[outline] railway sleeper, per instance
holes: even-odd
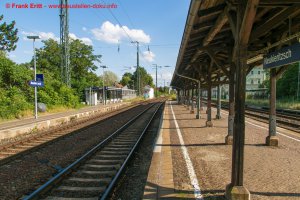
[[[75,197],[80,198],[89,197],[89,198],[93,197],[98,197],[101,192],[102,194],[105,190],[107,188],[103,186],[93,187],[82,187],[64,186],[59,186],[59,187],[54,189],[53,192],[54,195],[60,197],[67,197],[71,198]]]
[[[98,159],[92,159],[88,161],[87,160],[86,164],[112,164],[112,165],[116,164],[120,164],[122,162],[119,160],[104,160],[100,159],[102,160]]]
[[[106,164],[108,165],[103,164],[99,165],[101,164],[86,164],[81,167],[80,168],[80,169],[89,170],[117,170],[121,167],[120,166],[119,164],[113,165]]]

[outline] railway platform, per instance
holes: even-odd
[[[201,119],[196,119],[195,114],[191,114],[190,110],[185,105],[179,105],[175,102],[167,102],[165,109],[160,134],[158,137],[154,150],[150,168],[144,192],[144,199],[225,199],[224,195],[226,186],[230,183],[231,179],[232,149],[232,145],[225,145],[225,138],[227,134],[228,112],[223,110],[221,112],[221,119],[212,119],[213,127],[206,127],[206,120],[207,118],[205,110],[201,111]],[[268,124],[251,119],[246,118],[245,130],[246,134],[245,140],[244,175],[244,186],[249,190],[252,200],[273,199],[279,200],[300,199],[300,161],[299,157],[300,149],[300,135],[294,132],[277,127],[277,133],[280,142],[278,147],[266,146],[265,139],[268,135]],[[216,116],[216,110],[212,109],[212,116]]]
[[[129,104],[129,102],[121,102],[119,103],[103,105],[91,106],[76,110],[64,112],[61,112],[53,114],[48,114],[39,116],[38,119],[34,119],[34,117],[27,118],[18,120],[14,120],[0,123],[0,140],[12,138],[17,136],[31,132],[31,131],[48,129],[76,119],[79,119],[91,116],[97,113],[103,113],[109,111],[115,110],[121,107]]]

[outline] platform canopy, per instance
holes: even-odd
[[[229,81],[229,72],[233,65],[237,51],[236,44],[236,37],[247,38],[247,72],[249,73],[253,67],[262,64],[263,60],[262,57],[268,53],[297,42],[299,38],[300,24],[300,0],[254,0],[250,1],[238,0],[192,0],[190,6],[177,60],[175,72],[172,79],[171,85],[180,88],[188,88],[194,85],[194,82],[176,75],[176,73],[196,79],[201,81],[202,87],[207,87],[207,79],[211,79],[213,86],[219,84],[227,84]],[[245,32],[236,33],[238,20],[236,13],[238,3],[247,4],[244,12],[248,12],[247,17],[242,19],[240,30]],[[286,67],[280,67],[277,72],[283,71]],[[210,69],[212,73],[208,73]]]

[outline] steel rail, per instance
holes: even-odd
[[[84,118],[80,120],[73,122],[67,124],[63,126],[55,127],[52,129],[45,132],[37,133],[39,134],[35,135],[6,144],[0,146],[0,151],[3,150],[3,151],[8,150],[11,148],[20,144],[25,144],[29,143],[38,139],[43,139],[43,138],[48,136],[52,136],[52,134],[57,132],[60,131],[68,130],[73,127],[78,125],[79,126],[94,120],[97,120],[91,124],[89,124],[84,127],[79,128],[70,132],[57,137],[51,140],[46,141],[37,145],[19,152],[15,152],[17,153],[6,157],[2,159],[0,159],[0,166],[10,162],[15,159],[28,154],[46,146],[46,145],[53,144],[53,143],[82,131],[82,130],[96,126],[100,123],[104,122],[111,119],[117,115],[127,111],[132,108],[137,107],[141,105],[139,102],[138,104],[130,105],[121,108],[113,111],[108,114],[116,113],[116,115],[112,115],[105,118],[99,121],[96,119],[103,117],[109,113],[107,112],[101,113],[93,115],[90,117]]]
[[[23,200],[28,200],[37,199],[42,195],[49,191],[51,189],[67,175],[73,171],[78,165],[87,159],[95,153],[99,148],[103,147],[106,143],[112,139],[117,135],[128,127],[134,122],[141,116],[155,105],[156,104],[153,104],[142,112],[140,113],[121,127],[105,139],[88,151],[82,156],[71,164],[69,165],[60,172],[45,183],[36,190],[29,195],[23,198]]]
[[[297,121],[299,121],[297,116],[294,115],[289,113],[277,113],[277,120],[278,126],[292,131],[299,132],[300,132],[300,125],[289,121],[288,120]],[[268,117],[269,114],[267,110],[261,109],[256,108],[246,107],[245,114],[249,117],[251,117],[255,119],[256,120],[263,122],[268,122],[269,117]],[[223,103],[221,107],[226,110],[228,110],[228,105],[227,103]],[[216,106],[216,104],[214,102],[212,105]],[[260,115],[260,114],[264,114],[264,115]],[[266,115],[268,116],[264,116],[265,114]],[[282,120],[285,119],[287,119],[286,120]]]
[[[102,196],[101,195],[101,200],[105,200],[108,196],[116,183],[118,179],[122,173],[129,160],[132,156],[133,153],[139,144],[145,133],[146,132],[158,111],[163,104],[162,102],[155,111],[151,118],[148,122],[146,126],[135,144],[128,155],[120,168],[110,184],[109,185]]]

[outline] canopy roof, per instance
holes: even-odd
[[[199,80],[205,88],[208,78],[212,80],[212,85],[223,84],[228,83],[229,75],[229,71],[235,58],[235,40],[237,36],[236,26],[238,19],[236,13],[238,2],[243,2],[243,0],[192,0],[190,6],[178,56],[175,71],[170,85],[181,88],[186,88],[196,83],[194,83],[176,75],[176,73]],[[296,42],[299,37],[300,13],[300,0],[252,0],[253,6],[256,12],[253,12],[253,25],[251,31],[243,34],[250,34],[247,47],[248,51],[247,55],[248,73],[253,67],[262,63],[262,55],[288,45]],[[211,69],[211,77],[207,77],[209,68]],[[241,26],[247,26],[247,21],[244,21]],[[221,77],[219,81],[218,77]]]

